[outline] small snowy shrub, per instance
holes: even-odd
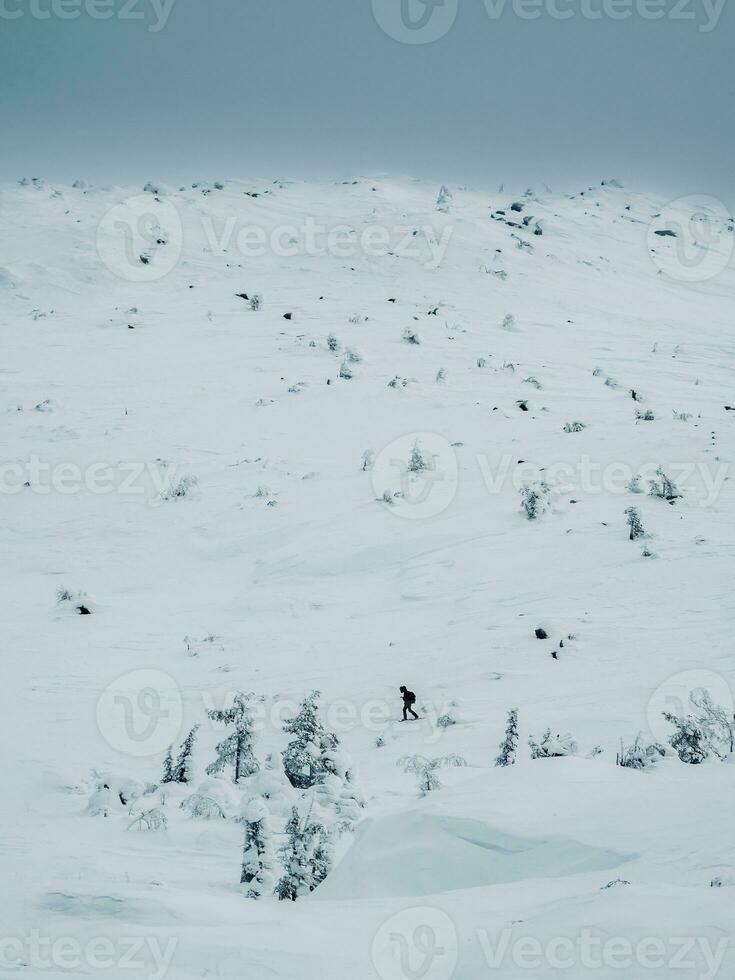
[[[645,531],[640,514],[637,508],[633,507],[628,507],[625,512],[629,529],[629,540],[633,541],[641,538],[645,536]]]
[[[181,802],[180,808],[188,812],[193,819],[202,820],[206,821],[225,818],[225,814],[220,804],[211,797],[202,795],[198,793],[194,793]]]
[[[508,312],[505,316],[502,322],[502,329],[510,331],[515,329],[516,321],[514,315]]]
[[[404,342],[414,345],[420,345],[423,341],[422,335],[411,327],[405,327],[403,334],[403,338]]]
[[[701,764],[709,755],[704,732],[698,723],[691,715],[684,717],[678,717],[669,712],[664,712],[662,716],[675,727],[675,731],[668,741],[675,750],[681,761],[690,764]]]
[[[415,473],[421,472],[432,468],[431,461],[423,454],[417,441],[413,445],[407,465],[408,472]]]
[[[263,305],[263,299],[261,295],[256,293],[251,296],[249,302],[249,306],[252,311],[258,311],[262,309]]]
[[[167,501],[177,499],[181,499],[189,496],[191,492],[198,484],[197,478],[190,475],[185,475],[160,492],[160,500]]]
[[[649,481],[649,494],[664,500],[671,504],[683,496],[671,479],[666,475],[660,466],[656,472],[656,479]]]
[[[368,449],[363,453],[361,469],[365,472],[372,470],[375,459],[375,452],[371,449]]]
[[[335,335],[331,334],[327,337],[327,341],[326,341],[328,349],[332,352],[338,352],[340,348],[339,342]]]
[[[351,368],[345,359],[340,366],[339,377],[345,380],[351,380],[353,377],[353,372]]]
[[[643,411],[639,410],[636,411],[636,417],[635,415],[637,421],[655,421],[655,416],[652,410],[647,409]]]
[[[128,830],[163,831],[167,829],[167,819],[163,811],[158,808],[152,808],[142,812],[128,825]]]
[[[551,729],[547,729],[539,739],[533,737],[529,738],[529,745],[532,759],[563,757],[576,754],[578,749],[577,743],[570,734],[559,735],[561,734],[552,735]]]
[[[437,717],[436,725],[440,728],[446,729],[457,724],[456,717],[457,701],[450,701],[446,712]]]
[[[446,369],[442,367],[438,369],[435,379],[435,383],[440,384],[446,382],[447,377],[447,373]]]
[[[444,757],[429,758],[418,755],[402,757],[395,764],[405,772],[417,775],[419,782],[419,788],[422,795],[438,789],[442,786],[437,774],[438,770],[443,767],[462,767],[467,765],[466,761],[462,757],[455,754],[450,754]]]
[[[631,745],[625,745],[621,738],[620,748],[616,757],[616,765],[626,768],[639,769],[648,768],[665,756],[666,750],[656,743],[644,745],[640,733]]]
[[[521,508],[528,520],[536,520],[549,509],[550,505],[551,488],[544,480],[537,484],[524,486],[521,491]]]
[[[443,213],[448,213],[453,200],[453,197],[446,185],[442,185],[439,192],[436,203],[436,211]]]
[[[578,421],[574,421],[565,424],[563,428],[565,433],[574,433],[582,431],[587,427],[584,423]]]

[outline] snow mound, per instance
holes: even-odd
[[[434,895],[441,892],[501,884],[529,879],[558,877],[617,868],[631,857],[609,850],[592,847],[571,839],[555,838],[543,840],[510,836],[481,821],[457,817],[436,815],[414,810],[377,820],[366,819],[359,827],[354,845],[314,896],[321,899],[340,900]]]

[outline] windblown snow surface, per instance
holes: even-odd
[[[2,976],[95,976],[235,980],[479,980],[490,977],[733,977],[735,883],[735,767],[718,759],[687,766],[673,752],[643,772],[614,765],[621,739],[665,743],[673,729],[661,717],[703,686],[732,713],[733,655],[733,381],[731,223],[684,255],[687,227],[666,220],[665,202],[610,183],[571,193],[488,194],[456,188],[436,211],[438,187],[413,180],[361,180],[324,185],[261,181],[143,188],[54,187],[40,181],[2,189],[0,275],[3,545]],[[204,774],[223,731],[205,716],[240,690],[263,696],[256,755],[284,749],[280,720],[314,687],[322,691],[323,716],[355,763],[355,786],[366,803],[354,827],[337,837],[334,870],[321,887],[294,903],[246,898],[240,885],[240,801],[258,789]],[[158,782],[166,747],[199,722],[194,783],[165,799],[166,829],[140,830],[141,801],[119,803],[118,787]],[[423,796],[399,758],[461,756],[467,765],[437,770],[442,786]],[[279,784],[267,799],[276,848],[292,803],[308,809],[308,795]],[[527,742],[547,729],[575,738],[576,755],[531,760]],[[177,804],[206,780],[204,795],[218,794],[227,819],[196,821]],[[519,711],[520,742],[515,766],[494,765],[510,708]],[[547,512],[529,521],[521,509],[521,488],[543,481],[549,485]],[[647,492],[660,466],[683,494],[671,504]],[[420,721],[400,725],[400,683],[417,692]],[[648,537],[631,542],[625,510],[637,506]],[[108,816],[94,815],[99,778],[111,786]],[[407,469],[415,445],[428,468]],[[714,262],[717,274],[697,277],[700,261]]]

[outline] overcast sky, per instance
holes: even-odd
[[[419,0],[0,0],[1,179],[14,179],[20,175],[116,182],[234,177],[335,177],[381,173],[423,176],[480,187],[541,181],[565,189],[615,175],[642,189],[717,195],[732,209],[735,9],[717,9],[724,0],[522,0],[508,0],[501,16],[502,0],[447,0],[435,8]]]

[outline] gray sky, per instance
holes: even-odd
[[[94,181],[188,180],[227,177],[336,177],[374,173],[426,176],[453,183],[492,187],[502,180],[512,187],[543,180],[564,190],[614,175],[641,189],[717,195],[735,211],[732,188],[735,11],[725,6],[717,20],[716,0],[507,0],[502,16],[491,17],[495,0],[448,0],[434,10],[419,0],[0,0],[1,180],[26,175],[64,181],[79,177]],[[403,43],[380,29],[378,18],[393,32],[423,42],[431,31],[445,34],[431,43]],[[401,19],[401,1],[415,24],[426,18],[427,28],[409,30]],[[167,20],[159,5],[173,2]],[[572,14],[560,21],[554,10]]]

